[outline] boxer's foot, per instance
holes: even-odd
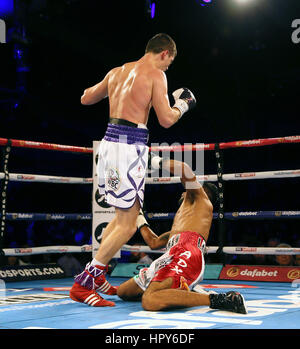
[[[115,303],[104,299],[94,290],[90,290],[82,286],[75,282],[72,287],[69,294],[71,299],[77,302],[85,303],[90,306],[98,307],[115,306]]]
[[[245,303],[244,298],[240,293],[233,291],[229,291],[231,292],[216,294],[211,294],[209,295],[210,301],[210,308],[230,311],[238,313],[247,314],[247,309]]]

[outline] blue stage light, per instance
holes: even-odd
[[[14,9],[14,1],[12,0],[0,0],[0,17],[3,18],[4,18],[12,14]]]
[[[212,4],[212,0],[196,0],[196,2],[200,4],[202,6],[206,6],[210,4],[211,2]]]
[[[153,19],[155,16],[155,3],[154,1],[151,5],[151,18]]]

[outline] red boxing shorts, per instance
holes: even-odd
[[[173,279],[172,288],[180,288],[180,277],[184,277],[189,288],[191,290],[199,283],[203,280],[204,270],[205,265],[204,260],[205,241],[202,236],[197,233],[189,231],[186,231],[172,236],[167,245],[167,252],[157,259],[147,268],[142,269],[139,274],[139,275],[134,278],[137,284],[144,290],[147,288],[151,281],[162,281],[169,277]]]

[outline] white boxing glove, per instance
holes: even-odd
[[[180,117],[178,118],[181,118],[183,114],[194,107],[195,107],[196,103],[196,99],[192,92],[189,89],[185,88],[181,88],[176,90],[172,93],[175,101],[175,103],[172,108],[177,108],[180,112]]]

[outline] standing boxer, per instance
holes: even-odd
[[[106,132],[99,148],[98,173],[100,194],[105,194],[107,203],[115,207],[115,218],[106,226],[99,249],[93,260],[87,264],[84,271],[75,277],[75,282],[70,292],[70,296],[73,300],[86,303],[92,306],[115,306],[114,302],[105,301],[96,291],[108,294],[116,294],[116,288],[110,285],[105,278],[108,263],[122,246],[132,237],[136,230],[136,219],[143,204],[145,177],[148,158],[148,133],[147,124],[150,108],[153,106],[160,124],[163,128],[168,128],[175,124],[182,116],[197,103],[191,91],[185,88],[178,89],[173,94],[175,102],[172,108],[169,102],[166,76],[165,72],[176,57],[177,52],[176,45],[172,38],[165,34],[158,34],[149,40],[143,57],[136,61],[127,63],[110,71],[101,82],[85,90],[81,100],[82,104],[87,105],[95,104],[108,96],[109,100],[110,118]]]

